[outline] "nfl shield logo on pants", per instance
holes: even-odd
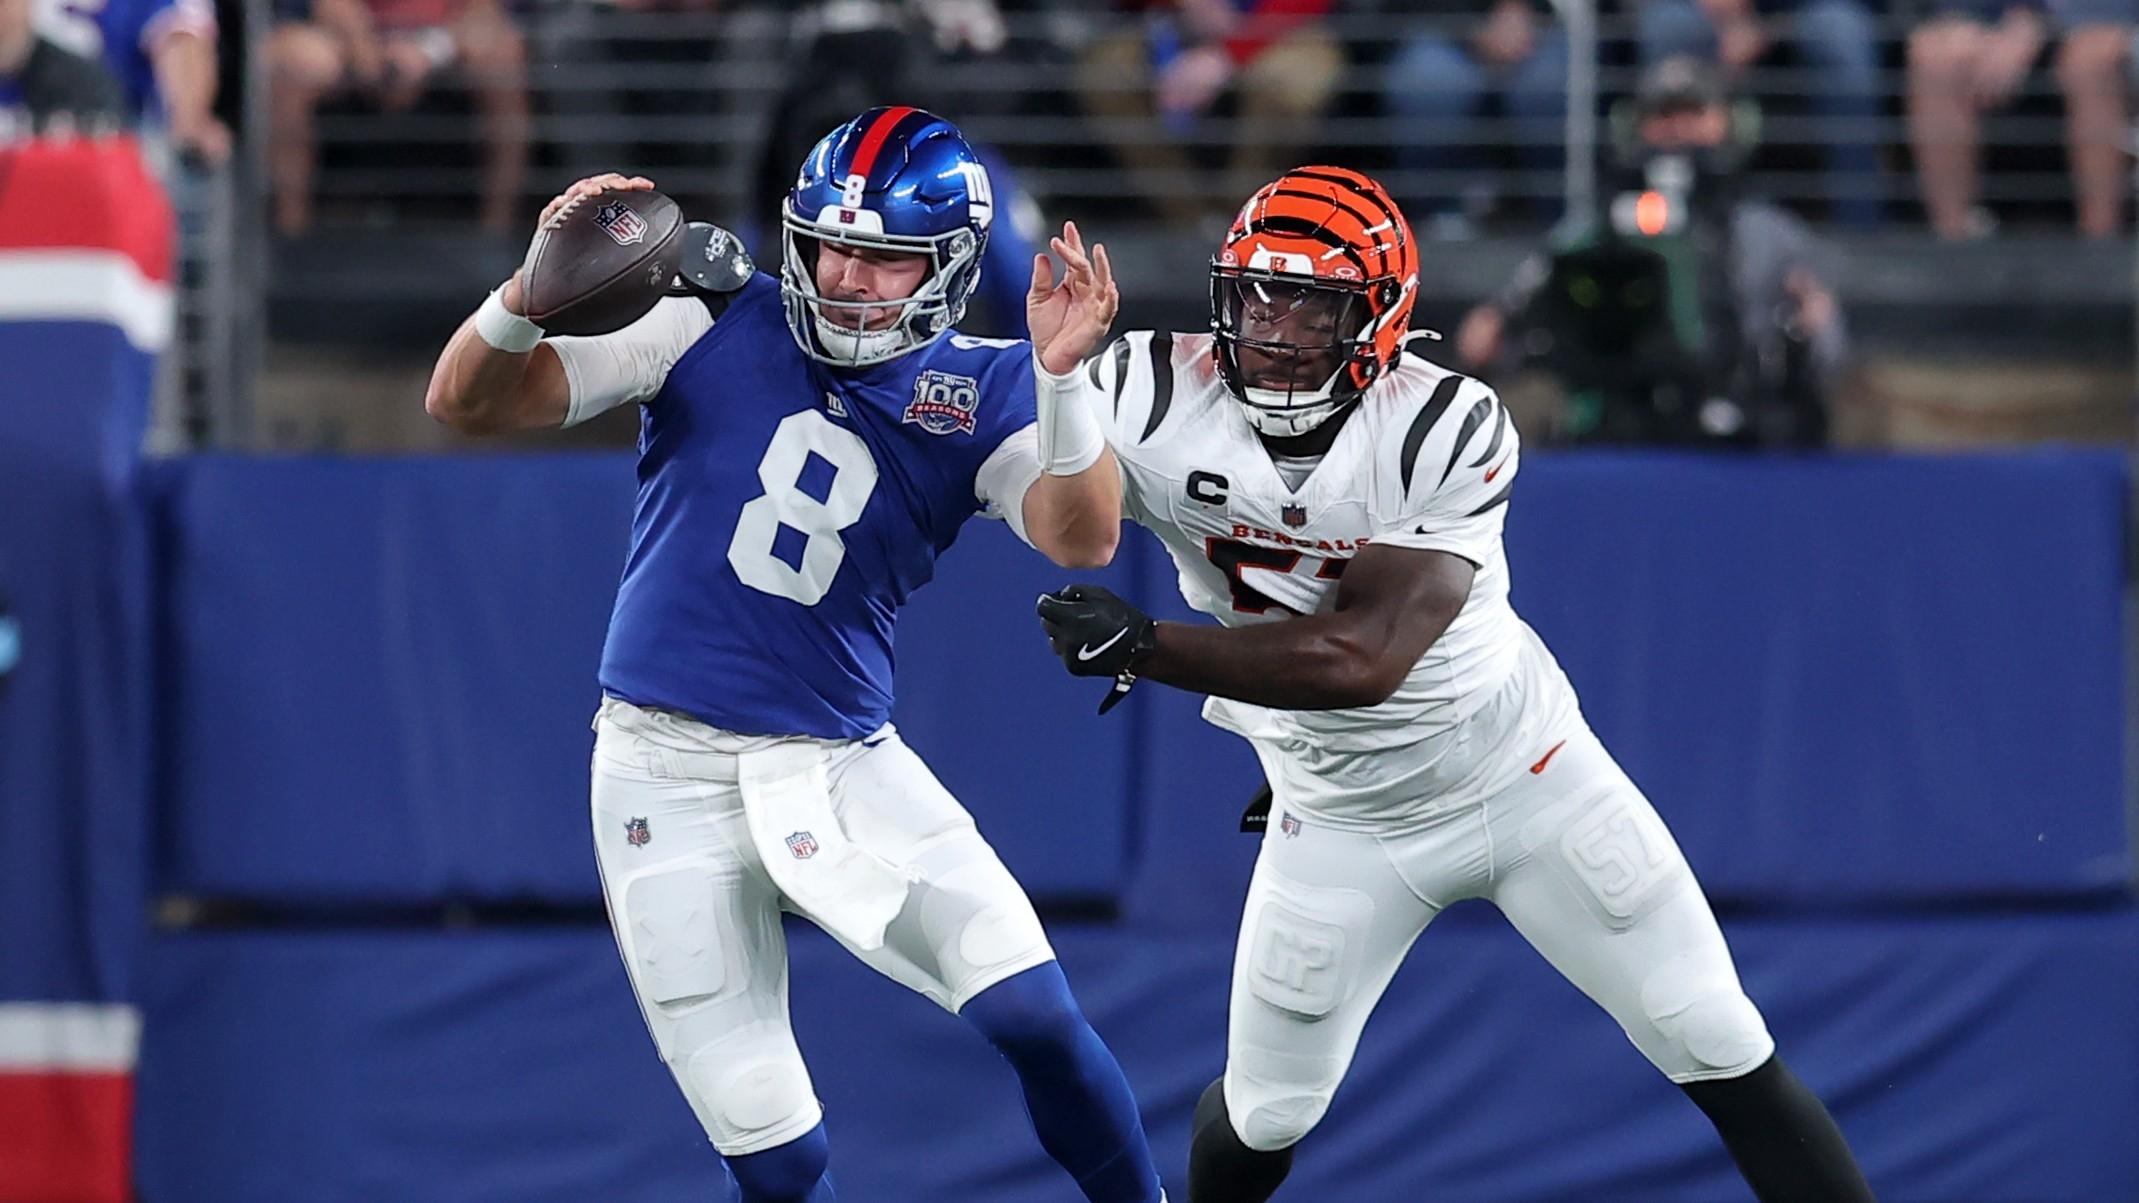
[[[785,841],[795,859],[809,859],[820,849],[818,843],[809,831],[799,831],[786,837]]]
[[[635,847],[642,847],[650,842],[650,828],[647,818],[635,817],[628,820],[625,824],[627,843]]]
[[[1301,830],[1301,822],[1296,816],[1289,814],[1283,814],[1280,821],[1280,828],[1285,837],[1297,837]]]

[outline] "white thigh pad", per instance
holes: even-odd
[[[1252,932],[1245,966],[1248,988],[1256,998],[1277,1009],[1306,1019],[1320,1019],[1330,1014],[1349,993],[1357,976],[1356,945],[1364,939],[1374,918],[1374,899],[1360,890],[1308,885],[1266,868],[1250,901]]]
[[[1611,930],[1627,930],[1691,880],[1682,854],[1662,821],[1639,792],[1618,789],[1580,803],[1549,808],[1524,825],[1523,844],[1533,848],[1550,842],[1548,857],[1571,882],[1589,910]]]
[[[1716,957],[1698,952],[1678,955],[1662,963],[1641,982],[1641,1008],[1678,1063],[1659,1065],[1676,1080],[1731,1076],[1755,1069],[1771,1055],[1775,1046],[1759,1012],[1730,971],[1727,959],[1718,967]]]
[[[665,1009],[710,1001],[731,985],[727,957],[739,934],[725,929],[726,908],[716,905],[716,873],[709,862],[689,863],[628,879],[620,893],[619,929],[627,944],[628,959],[643,999]]]

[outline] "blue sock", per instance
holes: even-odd
[[[826,1167],[828,1163],[828,1139],[822,1122],[796,1140],[755,1153],[726,1158],[726,1167],[733,1183],[739,1188],[741,1203],[833,1203],[835,1196]]]
[[[1071,1174],[1090,1203],[1157,1203],[1160,1186],[1133,1095],[1118,1063],[1079,1010],[1059,965],[1051,962],[1008,978],[971,999],[961,1012],[1011,1064],[1019,1077],[1031,1122],[1046,1153]]]

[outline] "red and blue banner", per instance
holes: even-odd
[[[145,511],[138,496],[140,455],[158,357],[170,335],[173,225],[170,207],[130,139],[67,139],[0,146],[0,578],[20,623],[20,659],[0,702],[0,1062],[0,1198],[12,1203],[102,1203],[130,1198],[130,1129],[139,1017],[132,1003],[146,899],[150,802],[150,594]]]

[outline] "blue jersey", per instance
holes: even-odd
[[[606,693],[640,705],[680,711],[721,729],[752,734],[860,738],[887,722],[892,700],[893,624],[897,609],[933,575],[934,562],[978,508],[976,472],[1005,438],[1035,421],[1030,344],[949,337],[888,363],[837,371],[806,358],[788,331],[776,281],[760,273],[673,367],[643,412],[632,548],[612,616],[599,679]]]
[[[101,59],[123,87],[130,116],[161,119],[161,105],[151,53],[156,41],[171,32],[182,30],[198,33],[213,44],[216,36],[214,5],[206,0],[63,0],[50,15],[48,34],[63,45],[87,57]]]

